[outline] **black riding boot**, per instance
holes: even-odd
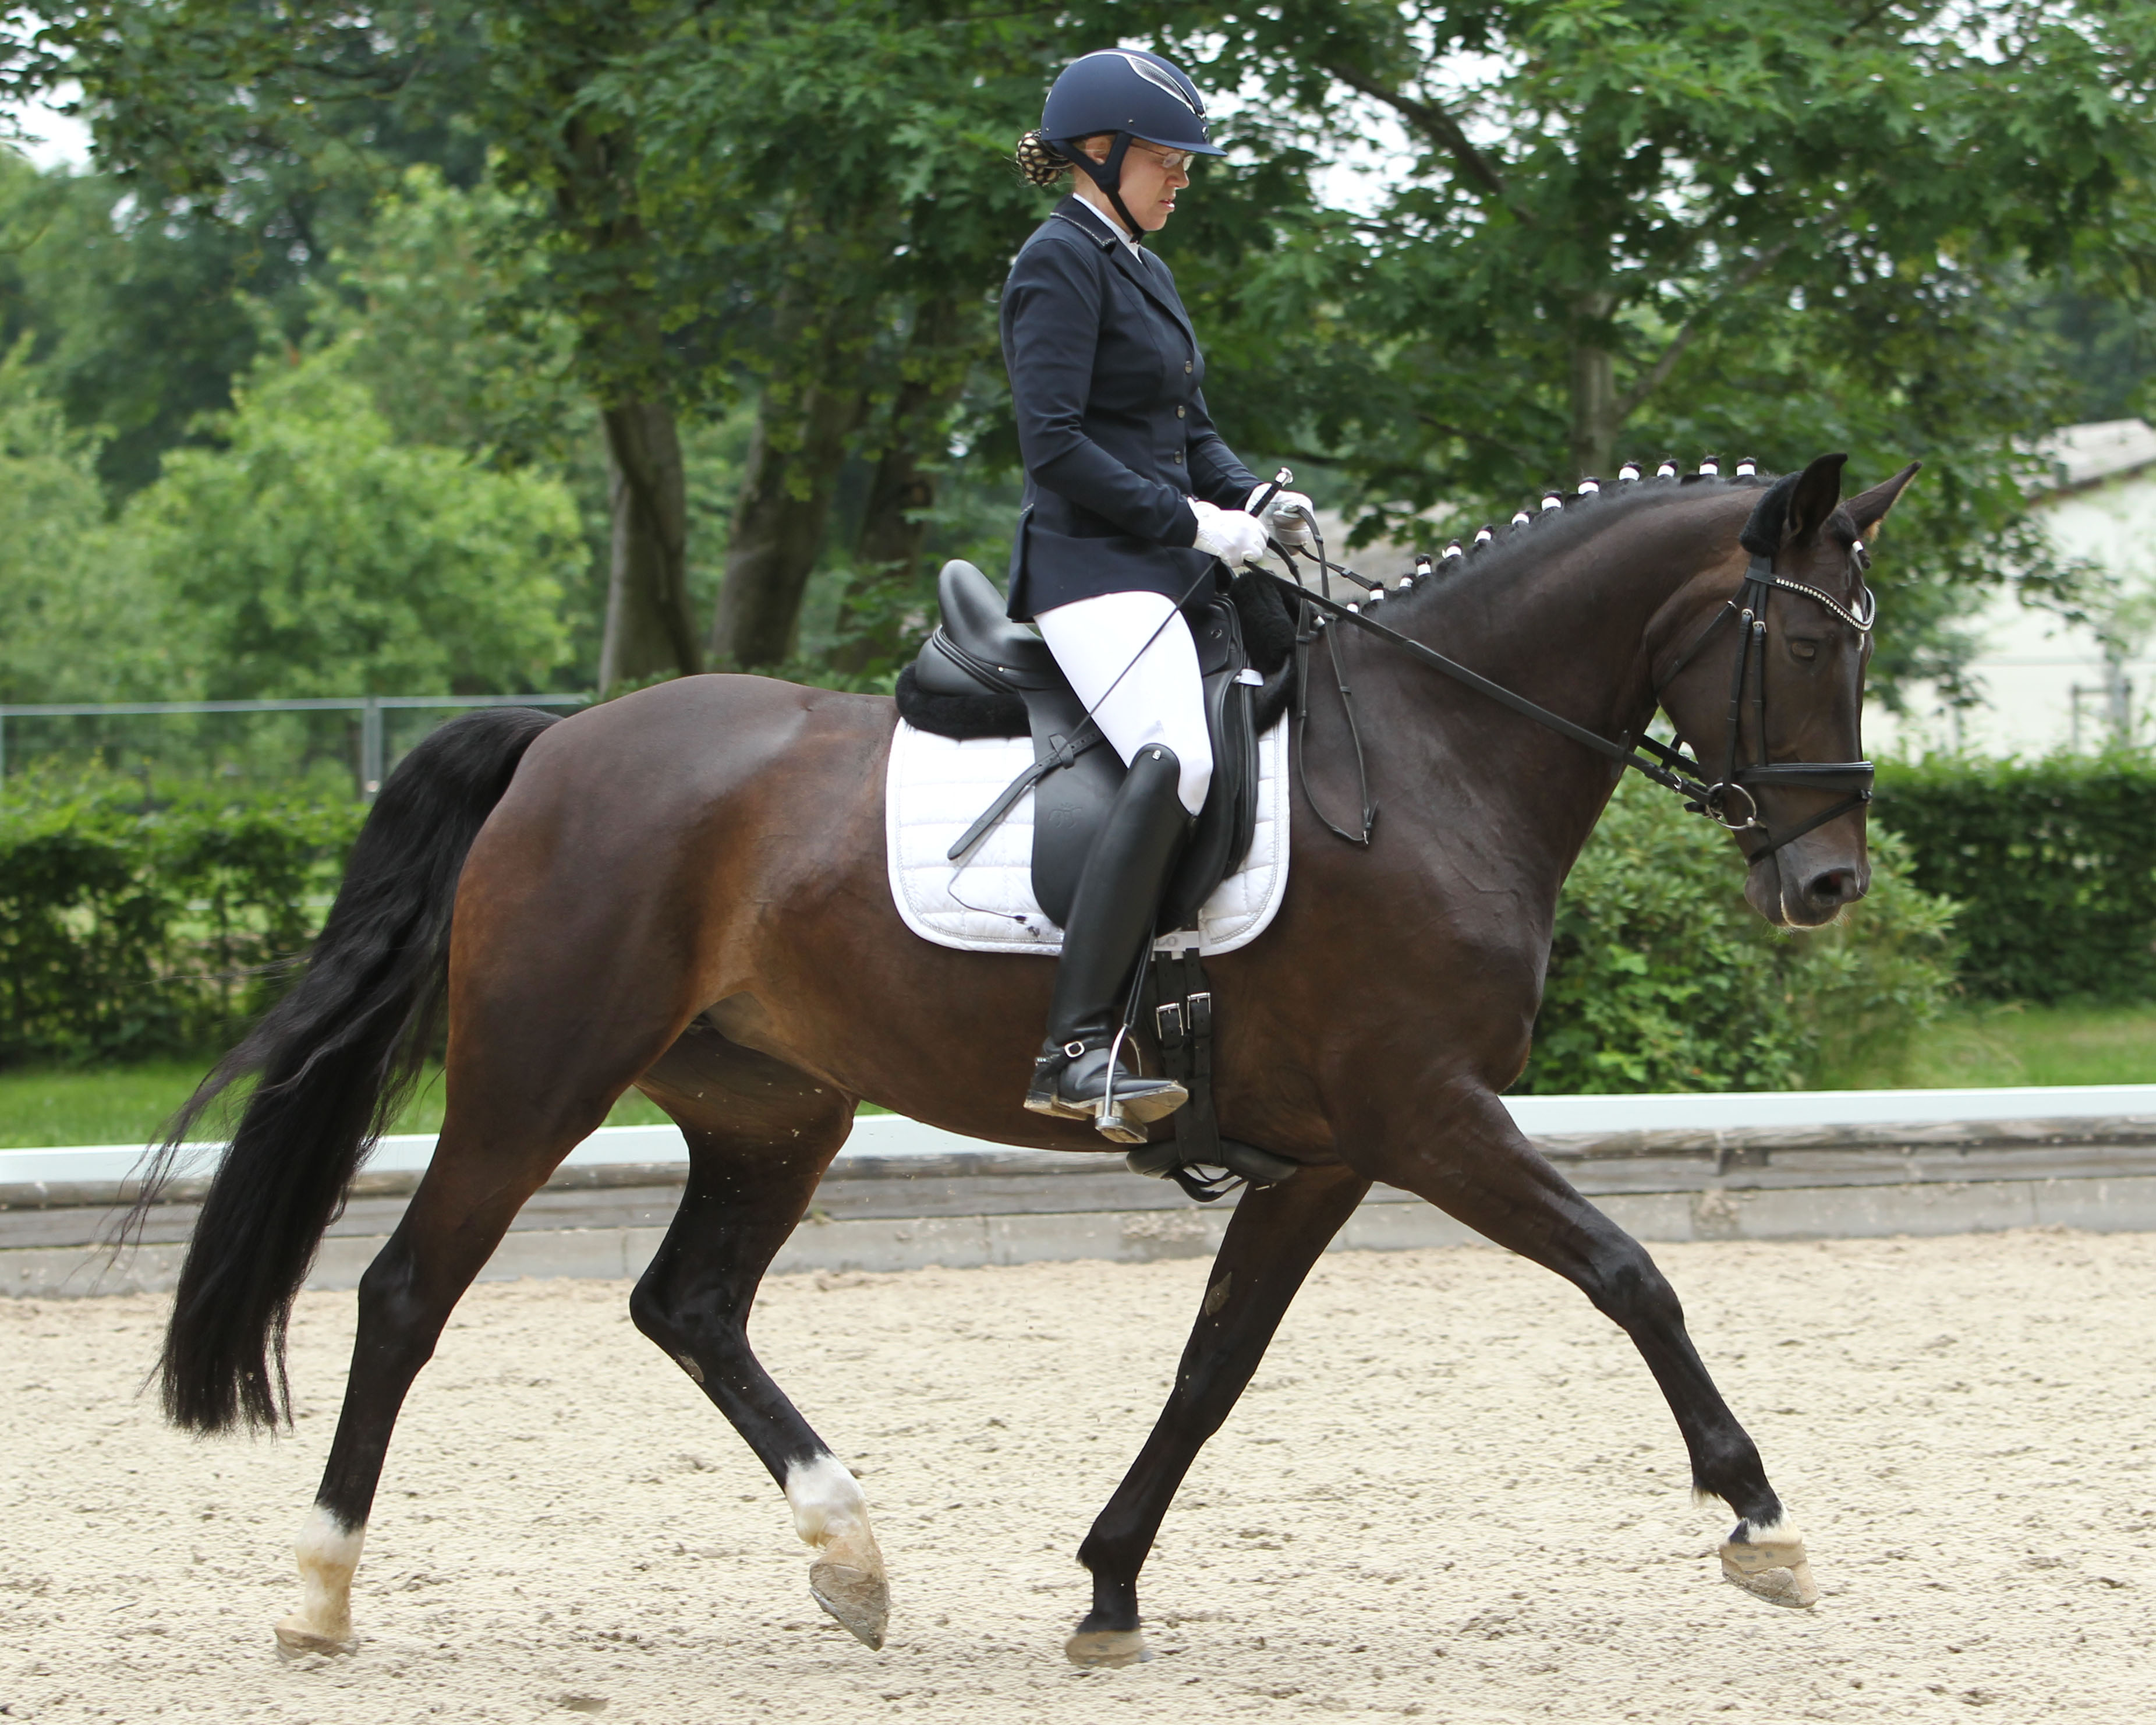
[[[1076,889],[1056,973],[1046,1037],[1024,1105],[1031,1111],[1070,1118],[1091,1119],[1116,1142],[1142,1142],[1142,1125],[1170,1114],[1188,1099],[1183,1087],[1172,1081],[1142,1076],[1127,1045],[1116,1059],[1111,1123],[1101,1122],[1111,1057],[1132,974],[1151,940],[1160,899],[1193,823],[1178,797],[1179,762],[1172,750],[1152,744],[1140,750],[1106,816]]]

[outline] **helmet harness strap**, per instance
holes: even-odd
[[[1096,163],[1074,143],[1069,153],[1073,163],[1087,175],[1106,197],[1133,244],[1142,244],[1145,234],[1123,202],[1119,190],[1122,165],[1134,138],[1129,132],[1118,132],[1104,162]]]

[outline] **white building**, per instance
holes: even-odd
[[[1906,715],[1898,718],[1874,704],[1866,710],[1866,742],[1871,754],[1913,756],[1935,747],[2031,757],[2061,749],[2092,750],[2115,739],[2147,742],[2156,737],[2149,716],[2156,699],[2156,429],[2135,419],[2071,426],[2056,434],[2041,450],[2051,467],[2051,484],[2037,506],[2041,517],[2061,554],[2098,563],[2117,578],[2119,599],[2107,613],[2108,644],[2094,629],[2021,603],[2010,591],[1992,594],[1974,619],[1981,644],[1966,674],[1982,699],[1974,708],[1950,708],[1928,683],[1909,685]]]

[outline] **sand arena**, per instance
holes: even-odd
[[[626,1285],[564,1281],[484,1285],[467,1296],[399,1425],[354,1597],[363,1647],[354,1660],[279,1659],[269,1626],[295,1602],[289,1543],[311,1494],[341,1395],[354,1297],[307,1295],[295,1322],[295,1431],[276,1443],[196,1442],[164,1430],[138,1390],[164,1311],[158,1297],[0,1302],[0,1716],[16,1720],[465,1721],[1057,1721],[1400,1717],[1450,1721],[1810,1719],[2142,1721],[2156,1692],[2156,1236],[2037,1233],[1902,1241],[1662,1246],[1697,1338],[1807,1535],[1824,1599],[1811,1614],[1774,1609],[1720,1581],[1711,1552],[1728,1518],[1689,1504],[1681,1449],[1663,1404],[1627,1341],[1556,1278],[1491,1250],[1342,1254],[1322,1261],[1250,1392],[1186,1485],[1143,1579],[1154,1661],[1126,1671],[1077,1671],[1058,1652],[1086,1596],[1074,1548],[1148,1428],[1205,1281],[1201,1260],[780,1278],[767,1285],[753,1334],[779,1380],[862,1477],[893,1576],[891,1645],[870,1655],[815,1609],[778,1493],[717,1414],[626,1319]]]

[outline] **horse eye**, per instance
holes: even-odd
[[[1799,638],[1789,640],[1789,649],[1791,655],[1800,661],[1810,662],[1816,659],[1819,644],[1815,639]]]

